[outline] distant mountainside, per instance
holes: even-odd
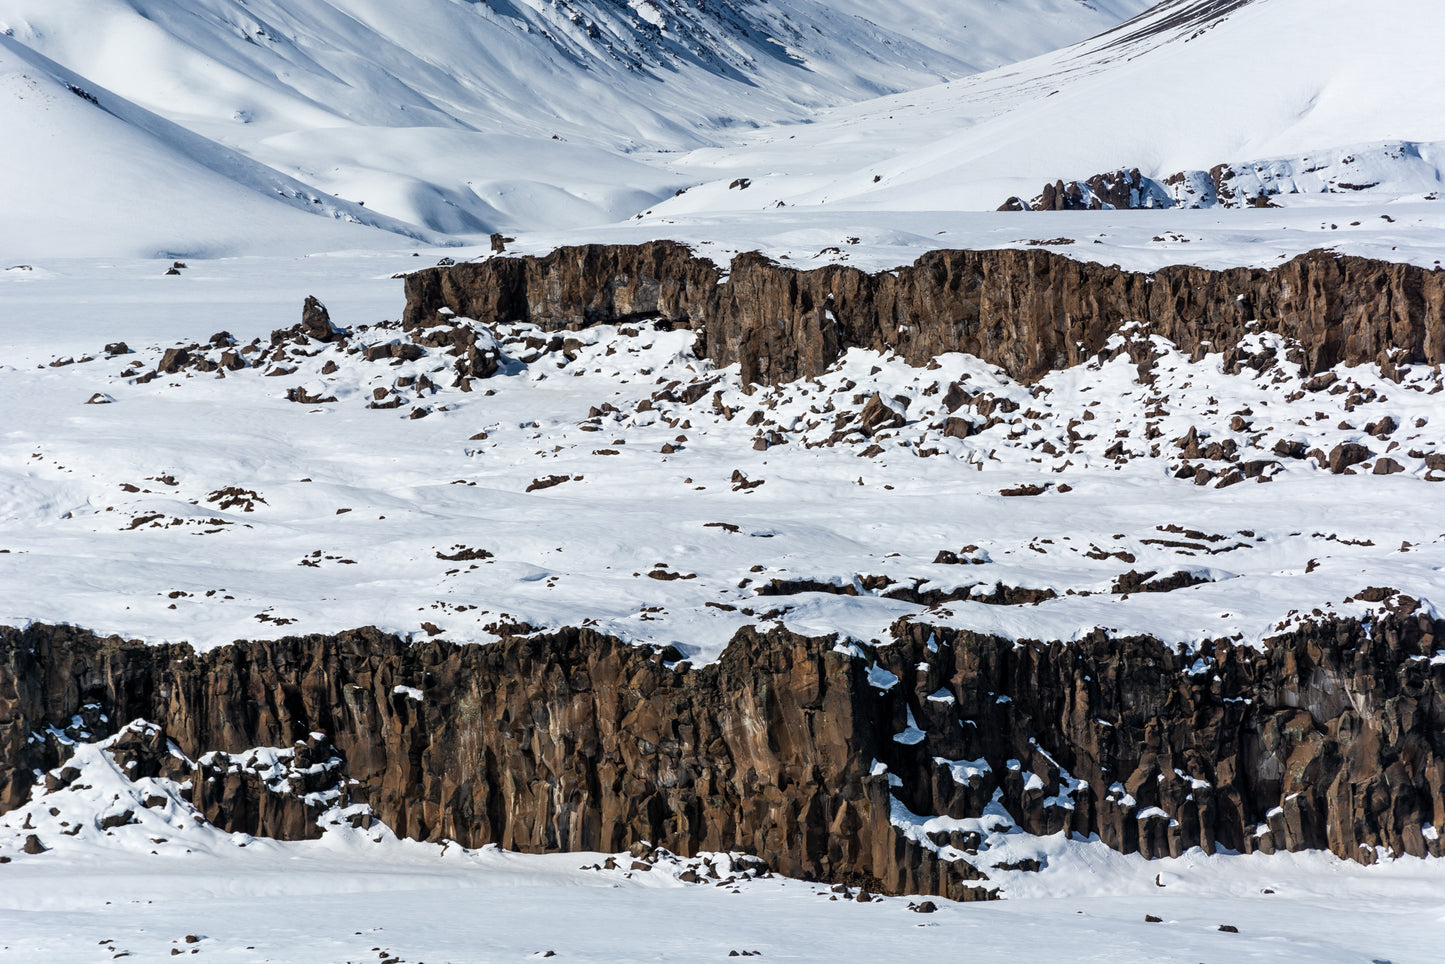
[[[696,165],[721,181],[659,210],[671,216],[704,206],[745,206],[762,194],[790,205],[864,206],[871,210],[992,210],[1011,196],[1034,199],[1044,181],[1084,181],[1098,174],[1138,168],[1142,176],[1161,180],[1225,165],[1265,169],[1288,158],[1294,174],[1307,174],[1314,154],[1328,155],[1346,183],[1406,187],[1404,193],[1426,195],[1441,180],[1432,143],[1445,141],[1445,94],[1436,49],[1445,33],[1445,6],[1427,0],[1382,0],[1365,8],[1352,0],[1170,0],[1090,40],[1028,61],[939,86],[838,108],[808,126],[760,132],[731,152],[710,152]],[[753,179],[753,194],[745,199],[724,188],[739,175]],[[1359,146],[1371,158],[1364,173],[1340,163]],[[819,169],[819,157],[833,158],[826,172]]]
[[[356,201],[427,231],[473,235],[514,226],[573,226],[620,221],[691,182],[659,165],[642,166],[628,155],[730,143],[737,129],[808,118],[815,110],[932,84],[1028,57],[1110,27],[1147,5],[1146,0],[1023,0],[1003,5],[987,0],[864,2],[701,0],[420,0],[399,4],[369,0],[0,0],[0,28],[8,37],[10,70],[27,48],[74,72],[77,86],[101,89],[310,186],[313,193]],[[68,147],[80,158],[105,156],[111,135],[104,124],[91,133],[95,148]],[[87,169],[98,182],[115,181],[119,171]]]
[[[1014,62],[1107,28],[1147,6],[1147,0],[1026,0],[1002,5],[992,0],[905,1],[886,4],[806,0],[415,0],[406,4],[319,0],[0,0],[0,22],[21,42],[172,119],[276,131],[321,126],[441,127],[633,141],[642,147],[693,144],[711,128],[765,122],[815,108],[913,88]]]
[[[1445,30],[1445,7],[1425,0],[1380,0],[1365,18],[1353,0],[1168,0],[1144,11],[1146,0],[1053,0],[866,3],[807,0],[420,0],[407,4],[313,0],[0,0],[10,93],[7,173],[22,173],[27,195],[4,212],[23,258],[42,250],[240,252],[269,232],[275,213],[198,215],[231,195],[246,209],[256,191],[293,207],[438,243],[490,234],[598,230],[643,216],[675,237],[718,216],[807,217],[811,211],[992,211],[998,208],[1287,206],[1321,193],[1430,200],[1445,181],[1445,95],[1433,49]],[[53,85],[104,93],[97,103],[69,102],[63,120],[17,93],[42,74]],[[198,163],[227,182],[191,181]],[[325,247],[365,245],[354,231]]]
[[[327,194],[163,118],[70,71],[5,36],[0,36],[0,167],[6,185],[0,215],[0,257],[8,259],[135,252],[148,257],[215,257],[258,248],[296,252],[397,243],[399,235],[423,241],[440,240],[436,235]]]

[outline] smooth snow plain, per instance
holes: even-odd
[[[1121,857],[1098,845],[1071,845],[1069,867],[1045,873],[1053,892],[983,904],[942,904],[932,916],[908,912],[906,899],[829,902],[826,888],[782,879],[750,881],[734,890],[681,884],[658,875],[581,871],[603,855],[529,856],[402,843],[387,845],[328,839],[307,845],[256,841],[239,851],[229,843],[179,856],[137,856],[90,848],[6,867],[0,883],[0,960],[86,962],[113,959],[125,950],[133,961],[171,960],[171,949],[200,949],[200,960],[236,962],[376,961],[380,953],[426,964],[526,961],[553,951],[559,961],[722,961],[734,950],[760,951],[764,960],[811,961],[907,960],[1161,962],[1299,961],[1332,964],[1431,962],[1445,936],[1439,897],[1444,881],[1435,862],[1362,868],[1313,855],[1209,858],[1197,853],[1155,863]],[[1218,932],[1221,923],[1238,927],[1238,934]]]

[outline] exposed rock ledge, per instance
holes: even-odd
[[[1027,832],[1097,834],[1112,848],[1163,857],[1195,845],[1244,851],[1323,848],[1365,862],[1382,853],[1440,856],[1445,805],[1445,660],[1434,656],[1441,624],[1419,614],[1384,616],[1368,629],[1346,620],[1299,630],[1257,650],[1222,642],[1185,657],[1152,640],[1092,638],[1037,645],[900,623],[891,644],[874,649],[789,634],[740,631],[718,663],[698,668],[670,663],[677,656],[577,629],[510,639],[488,646],[406,641],[373,630],[237,644],[198,655],[185,645],[149,646],[62,627],[0,628],[0,813],[24,803],[38,778],[58,793],[77,774],[64,768],[70,737],[105,737],[137,717],[159,725],[130,729],[114,749],[135,776],[175,775],[210,821],[225,830],[291,838],[316,835],[316,786],[295,785],[289,795],[246,771],[191,763],[167,752],[167,738],[188,756],[297,745],[297,774],[310,758],[342,761],[316,779],[337,779],[343,802],[364,802],[400,835],[530,851],[620,850],[642,839],[687,856],[702,850],[748,850],[787,875],[864,884],[875,890],[974,899],[990,896],[978,835],[964,831],[900,834],[909,814],[978,817],[995,801]]]
[[[909,266],[875,274],[837,265],[799,272],[752,253],[739,254],[726,272],[677,242],[660,241],[637,245],[591,245],[559,249],[544,257],[501,258],[422,270],[406,277],[406,328],[450,322],[443,309],[486,323],[525,320],[553,330],[575,330],[595,323],[655,320],[698,331],[698,354],[722,365],[740,363],[744,382],[771,384],[819,374],[850,346],[897,352],[917,366],[944,352],[968,352],[1025,381],[1091,359],[1124,322],[1138,322],[1198,357],[1233,347],[1248,333],[1276,332],[1298,343],[1300,363],[1313,375],[1339,364],[1438,364],[1445,360],[1445,271],[1315,251],[1270,269],[1208,270],[1184,265],[1139,274],[1039,250],[933,251]]]

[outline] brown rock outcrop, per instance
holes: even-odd
[[[303,305],[301,328],[305,335],[318,342],[330,342],[334,336],[333,326],[327,308],[313,296],[308,296]]]
[[[343,759],[350,800],[369,802],[380,819],[404,836],[533,851],[618,850],[645,838],[682,854],[727,849],[754,852],[784,874],[867,881],[875,888],[977,899],[972,867],[945,863],[891,832],[886,780],[868,775],[872,714],[862,666],[818,640],[742,633],[721,662],[701,670],[669,669],[662,664],[677,654],[638,648],[583,630],[480,646],[406,642],[368,629],[340,635],[245,643],[200,655],[181,645],[150,647],[69,629],[36,626],[22,633],[0,629],[0,810],[12,808],[28,797],[33,768],[56,769],[65,751],[59,742],[31,742],[28,735],[51,719],[66,724],[80,712],[96,737],[106,733],[101,717],[157,723],[144,739],[127,734],[116,752],[153,763],[130,769],[138,776],[158,775],[167,738],[193,758],[218,750],[241,758],[250,747],[310,745]],[[263,782],[220,761],[192,780],[194,803],[222,829],[291,838],[315,835],[314,817],[298,799],[267,795]],[[422,690],[420,702],[399,686]]]
[[[192,780],[193,802],[221,828],[292,838],[314,835],[316,815],[299,796],[344,776],[346,800],[367,804],[401,835],[531,851],[620,850],[641,839],[688,856],[702,850],[745,850],[790,875],[962,899],[985,897],[971,862],[940,860],[933,846],[977,849],[979,842],[954,833],[921,845],[893,828],[899,805],[918,815],[978,816],[995,794],[1026,831],[1097,833],[1110,847],[1161,857],[1195,846],[1243,851],[1321,849],[1368,862],[1378,853],[1441,854],[1441,840],[1425,830],[1445,823],[1445,666],[1430,660],[1443,623],[1404,614],[1306,627],[1259,650],[1222,642],[1185,656],[1153,640],[1092,637],[1071,643],[1033,644],[900,623],[893,646],[840,652],[832,640],[741,630],[717,664],[689,669],[676,652],[631,646],[586,630],[565,630],[483,646],[459,646],[432,639],[412,644],[373,630],[238,644],[198,655],[184,645],[148,646],[59,626],[0,631],[0,811],[23,804],[39,771],[64,783],[66,746],[42,735],[79,717],[98,739],[111,721],[145,718],[156,725],[126,732],[115,748],[141,777],[179,766],[164,750],[169,738],[193,759],[220,750]],[[278,795],[236,763],[256,746],[292,747],[294,794]],[[940,761],[985,761],[963,781]],[[874,663],[899,681],[883,690],[869,683]]]
[[[881,394],[875,393],[864,406],[857,416],[857,427],[866,435],[870,436],[879,431],[900,428],[906,424],[906,415],[907,399],[885,399]]]
[[[1329,453],[1328,460],[1329,471],[1334,474],[1343,474],[1348,472],[1352,466],[1365,462],[1372,456],[1371,451],[1362,444],[1351,442],[1337,444]]]
[[[1026,381],[1097,355],[1123,322],[1138,322],[1196,356],[1237,344],[1248,332],[1276,332],[1299,342],[1301,367],[1310,375],[1340,364],[1438,364],[1445,360],[1445,271],[1321,252],[1305,254],[1272,269],[1241,268],[1218,271],[1179,265],[1144,275],[1039,250],[930,251],[911,265],[873,275],[841,264],[797,272],[753,252],[737,255],[727,272],[674,241],[635,245],[595,245],[561,248],[543,257],[503,258],[428,269],[406,276],[406,328],[447,323],[443,308],[484,323],[525,320],[553,330],[576,330],[593,324],[649,320],[698,332],[698,353],[722,365],[740,363],[744,381],[771,385],[821,373],[850,346],[897,352],[917,366],[946,351],[971,353]]]

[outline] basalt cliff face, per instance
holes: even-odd
[[[1115,849],[1162,857],[1195,846],[1243,851],[1321,849],[1368,862],[1382,853],[1440,855],[1445,808],[1445,661],[1433,657],[1442,624],[1420,614],[1398,614],[1370,625],[1338,620],[1301,629],[1259,650],[1224,642],[1184,655],[1151,639],[1091,637],[1068,643],[1024,643],[900,622],[890,644],[873,648],[775,631],[742,630],[716,664],[692,668],[671,651],[637,647],[581,629],[512,638],[487,646],[405,641],[373,630],[237,644],[197,655],[186,645],[149,646],[53,625],[0,630],[0,813],[23,804],[38,782],[59,794],[80,775],[66,765],[72,740],[121,733],[111,751],[133,777],[169,776],[182,783],[195,806],[220,829],[295,839],[316,835],[321,800],[366,804],[401,836],[534,851],[619,851],[643,839],[681,854],[746,850],[786,875],[962,899],[991,897],[986,830],[1011,822],[1027,832],[1096,834]],[[255,747],[292,748],[294,767],[283,785],[229,763]],[[941,831],[921,822],[931,816],[957,818]],[[138,718],[155,726],[121,729]]]
[[[442,309],[483,322],[525,321],[559,331],[601,323],[651,319],[698,332],[698,354],[720,365],[740,364],[744,383],[774,384],[820,374],[850,346],[896,352],[917,366],[944,352],[970,353],[1025,381],[1090,359],[1124,323],[1138,323],[1195,355],[1232,348],[1250,333],[1275,332],[1297,343],[1299,363],[1314,375],[1339,364],[1439,364],[1445,360],[1445,271],[1314,251],[1271,269],[1210,270],[1176,265],[1147,275],[1082,261],[1038,249],[929,252],[910,266],[875,274],[837,265],[799,272],[753,253],[739,254],[726,271],[674,241],[632,245],[595,245],[561,248],[543,257],[508,257],[422,270],[406,277],[406,328],[424,327],[449,321]]]

